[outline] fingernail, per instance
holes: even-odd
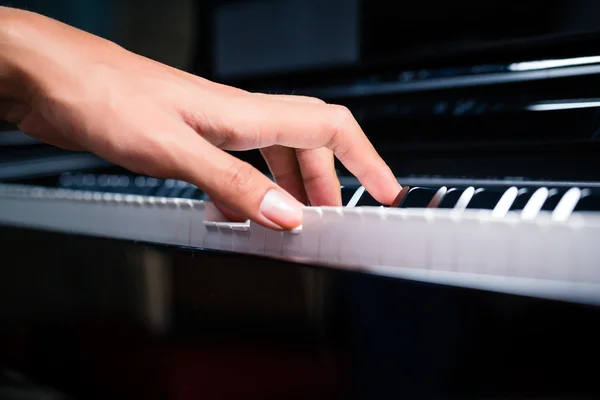
[[[262,201],[260,207],[261,214],[267,219],[281,228],[288,229],[292,229],[296,227],[301,223],[302,215],[302,204],[296,200],[290,195],[281,192],[275,189],[272,189],[267,192]]]

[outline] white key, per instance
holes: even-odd
[[[459,198],[453,209],[455,211],[464,211],[468,205],[472,198],[475,192],[475,188],[473,187],[468,187],[468,188],[464,190],[464,191]]]
[[[531,220],[535,219],[542,208],[544,204],[548,197],[549,193],[548,188],[542,187],[537,190],[531,197],[523,209],[521,213],[521,219],[526,220]]]
[[[552,214],[552,221],[566,221],[570,216],[579,201],[581,197],[581,190],[575,187],[568,190],[563,196],[557,205]]]
[[[502,218],[507,214],[515,200],[519,192],[518,188],[513,186],[506,190],[496,205],[492,212],[492,216],[498,218]]]
[[[445,186],[443,187],[439,188],[428,204],[426,208],[437,208],[440,203],[447,192],[447,188]]]
[[[356,191],[349,201],[346,207],[355,207],[358,202],[365,191],[365,188],[362,186],[360,186]]]

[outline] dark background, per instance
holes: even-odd
[[[311,95],[305,88],[326,88],[332,85],[358,85],[364,82],[399,81],[410,75],[414,79],[426,78],[431,71],[451,77],[459,68],[553,58],[596,56],[600,47],[600,3],[589,0],[565,1],[486,1],[464,0],[448,2],[427,1],[343,0],[64,0],[10,0],[5,3],[38,11],[114,41],[135,52],[210,79],[254,91]],[[513,176],[535,179],[562,180],[599,180],[600,174],[597,140],[600,129],[600,115],[594,107],[554,112],[530,112],[526,107],[544,101],[598,100],[598,73],[584,76],[487,86],[483,85],[352,98],[324,98],[327,102],[348,105],[369,138],[397,175],[494,178]],[[235,154],[266,171],[266,166],[257,150]],[[341,174],[347,174],[342,165],[337,165]]]
[[[600,3],[590,0],[567,1],[549,0],[533,0],[525,2],[464,0],[448,2],[429,1],[341,0],[122,0],[8,0],[3,3],[40,12],[117,42],[134,51],[168,64],[218,80],[232,80],[239,77],[339,67],[345,69],[388,63],[403,64],[452,63],[459,54],[467,54],[470,60],[482,58],[490,49],[511,48],[509,58],[526,58],[534,55],[544,47],[542,43],[568,35],[579,35],[599,30],[597,19]]]

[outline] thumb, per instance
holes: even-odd
[[[201,150],[196,146],[186,159],[190,160],[188,164],[189,168],[184,167],[183,178],[195,184],[206,192],[212,201],[230,210],[236,215],[249,219],[266,227],[279,230],[288,230],[298,227],[302,222],[302,209],[303,205],[292,196],[251,165],[238,159],[198,137],[201,144]]]

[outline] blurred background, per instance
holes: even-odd
[[[241,77],[336,67],[354,67],[394,61],[396,65],[413,63],[422,66],[424,61],[476,52],[481,62],[481,52],[490,48],[513,46],[512,58],[517,57],[513,47],[521,41],[547,41],[565,35],[598,31],[597,14],[600,4],[591,0],[564,1],[556,0],[534,0],[523,2],[494,0],[486,1],[464,0],[445,3],[433,2],[387,2],[383,0],[169,0],[4,0],[4,4],[36,11],[115,41],[133,51],[176,67],[223,80],[233,80]],[[521,52],[524,58],[528,52],[537,53],[538,49],[529,47]]]
[[[9,0],[3,3],[16,7],[38,12],[90,32],[114,41],[133,51],[161,61],[179,68],[189,68],[192,57],[197,21],[195,0],[173,0],[169,1],[159,0]]]
[[[524,79],[500,85],[481,85],[487,77],[499,73],[510,73],[515,62],[597,56],[600,46],[599,1],[530,0],[526,2],[495,0],[460,0],[443,3],[435,1],[327,0],[3,0],[5,4],[36,11],[114,41],[136,53],[219,82],[258,92],[311,95],[349,108],[386,161],[398,175],[496,176],[548,177],[547,153],[541,152],[535,163],[530,161],[534,153],[551,142],[576,143],[597,139],[600,115],[595,108],[574,108],[567,112],[532,112],[530,108],[541,102],[579,100],[595,101],[596,73],[568,75],[559,80]],[[14,127],[0,121],[0,131],[13,131],[0,136],[0,180],[69,172],[77,159],[77,169],[98,167],[98,159],[52,150],[15,145],[32,142]],[[567,168],[557,172],[564,179],[590,179],[596,176],[591,164],[589,168]],[[257,151],[236,153],[266,171],[266,166]],[[512,147],[508,165],[496,150],[499,143]],[[522,161],[514,161],[514,145],[526,152]],[[470,156],[478,153],[479,170],[472,171]],[[566,166],[572,165],[570,153],[564,155]],[[347,173],[342,165],[337,165],[341,174]]]

